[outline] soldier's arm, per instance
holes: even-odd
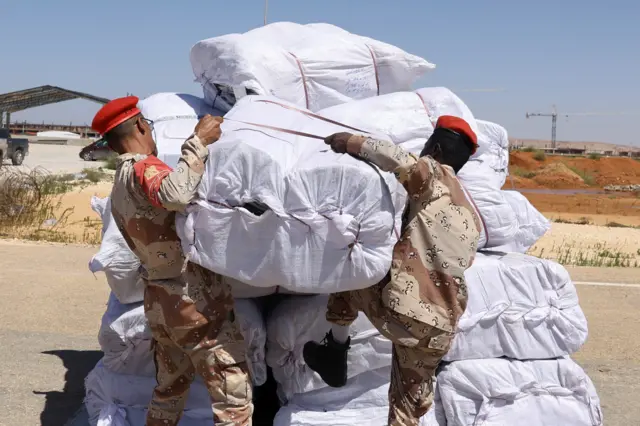
[[[155,156],[150,156],[142,161],[135,163],[134,168],[135,177],[149,201],[154,205],[172,211],[183,211],[193,200],[205,169],[205,163],[208,156],[208,150],[201,142],[198,136],[193,135],[182,145],[182,153],[175,171]]]
[[[393,172],[397,178],[403,185],[410,195],[420,194],[431,189],[435,170],[438,166],[437,162],[430,157],[425,157],[419,158],[391,142],[379,140],[359,135],[353,135],[348,140],[346,149],[348,153],[370,161],[381,169],[388,172]]]

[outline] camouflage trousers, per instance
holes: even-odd
[[[146,426],[173,426],[178,424],[184,409],[190,386],[197,373],[202,377],[211,397],[215,425],[250,425],[253,412],[252,390],[245,357],[245,344],[236,324],[230,288],[223,278],[189,262],[182,279],[147,281],[144,296],[145,313],[149,323],[154,341],[153,345],[157,384],[150,403],[146,422]]]
[[[329,322],[344,326],[349,325],[357,318],[359,310],[363,312],[380,332],[393,343],[392,366],[389,394],[389,409],[388,426],[417,426],[421,417],[427,413],[433,402],[433,378],[438,365],[449,349],[453,335],[449,333],[396,312],[385,306],[382,301],[383,284],[379,284],[366,289],[334,294],[330,296],[326,317]]]

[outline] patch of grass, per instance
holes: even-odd
[[[560,246],[553,246],[549,254],[546,256],[543,248],[537,255],[534,250],[532,254],[545,259],[553,260],[565,266],[580,266],[603,267],[631,267],[635,268],[639,267],[639,261],[633,253],[626,253],[618,249],[610,248],[603,244],[597,244],[593,247],[577,247],[574,245],[569,245],[563,242]],[[638,255],[640,255],[640,250],[638,250]]]
[[[55,232],[66,223],[69,215],[73,212],[73,208],[68,208],[61,211],[60,195],[69,191],[72,186],[66,179],[62,179],[58,176],[53,176],[39,169],[28,172],[11,170],[7,172],[0,171],[0,235],[15,237],[25,235],[29,236],[41,232]],[[32,239],[41,239],[35,235]]]
[[[542,161],[546,160],[546,154],[541,150],[535,150],[533,157],[536,161]]]
[[[522,148],[522,151],[525,152],[532,152],[536,151],[536,149],[532,147],[526,147]]]
[[[81,172],[85,175],[85,179],[93,183],[97,183],[103,180],[107,177],[106,173],[100,169],[90,168],[86,168]]]
[[[536,176],[536,172],[528,171],[522,168],[518,167],[515,167],[510,170],[514,175],[525,178],[530,179]]]
[[[592,160],[599,160],[601,159],[601,155],[596,153],[592,153],[588,155],[588,158]]]
[[[594,176],[588,172],[589,171],[579,169],[575,167],[569,167],[572,171],[579,175],[587,185],[592,186],[596,185],[596,180]]]
[[[104,162],[104,168],[110,170],[116,170],[116,160],[117,156],[115,155],[110,155]]]
[[[553,221],[556,223],[572,224],[581,225],[588,225],[592,223],[589,217],[582,217],[576,220],[572,220],[561,218],[555,218]]]
[[[639,227],[637,227],[632,225],[627,225],[616,222],[607,222],[606,227],[615,228],[631,228],[635,229]]]

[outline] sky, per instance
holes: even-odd
[[[476,117],[504,125],[514,138],[550,139],[551,121],[548,117],[526,119],[525,112],[550,112],[554,103],[560,113],[601,113],[606,114],[558,118],[558,140],[595,141],[640,145],[636,124],[640,119],[640,86],[638,79],[640,64],[640,2],[633,0],[539,0],[535,1],[499,0],[321,0],[269,0],[268,21],[325,22],[337,25],[351,32],[391,43],[436,64],[437,68],[418,81],[415,87],[444,86],[458,93]],[[189,60],[189,49],[200,40],[230,33],[241,33],[263,24],[264,0],[183,0],[179,1],[123,0],[100,1],[76,0],[0,0],[0,45],[0,93],[49,84],[113,99],[131,92],[142,98],[157,92],[180,92],[201,95],[201,87],[195,83]],[[100,105],[86,101],[75,100],[12,114],[12,120],[88,124]]]

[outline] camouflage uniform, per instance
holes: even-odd
[[[236,325],[230,288],[222,277],[185,260],[175,228],[175,211],[182,211],[191,201],[203,174],[208,151],[196,136],[192,136],[182,147],[182,156],[175,172],[156,157],[136,154],[125,154],[118,157],[115,181],[111,196],[113,216],[126,241],[143,265],[142,276],[146,283],[144,302],[146,315],[154,338],[154,357],[157,369],[157,382],[147,416],[147,425],[177,425],[183,411],[189,389],[196,372],[202,376],[211,396],[215,425],[250,425],[253,408],[252,394],[245,357],[244,341]]]
[[[359,311],[363,311],[381,333],[393,342],[393,359],[391,383],[389,394],[389,425],[418,425],[419,420],[429,409],[433,400],[433,387],[432,378],[440,361],[449,349],[458,320],[466,308],[467,295],[463,271],[474,261],[480,226],[479,221],[452,169],[426,156],[419,159],[391,143],[353,135],[347,142],[347,152],[374,163],[383,170],[393,172],[406,189],[409,197],[401,238],[394,248],[392,264],[389,274],[381,283],[363,290],[333,294],[329,299],[327,321],[340,325],[349,325],[355,320]]]

